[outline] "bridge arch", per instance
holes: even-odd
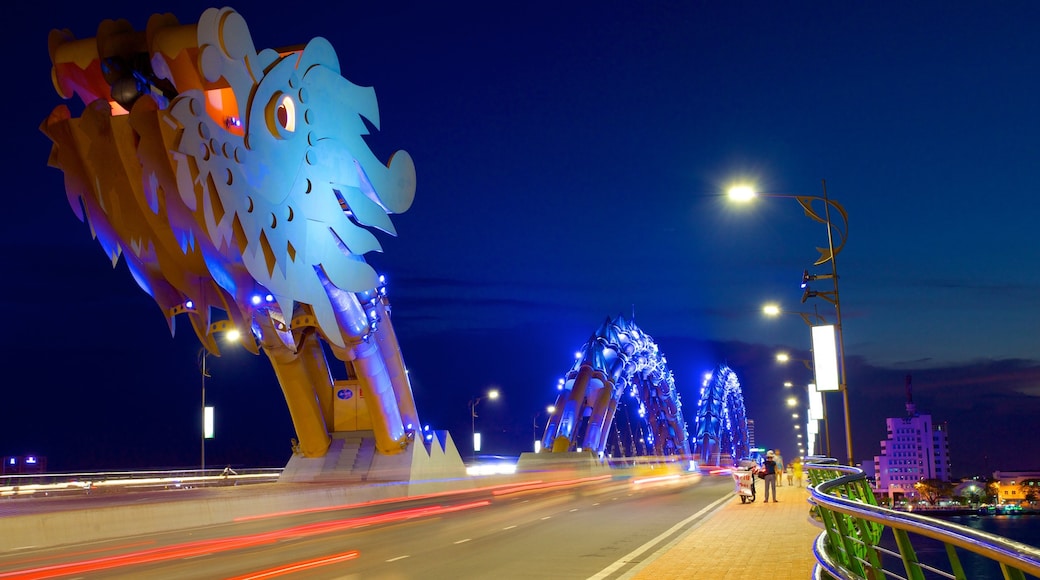
[[[688,432],[682,413],[682,403],[666,359],[652,338],[633,322],[620,316],[612,319],[608,317],[577,354],[575,362],[559,386],[560,394],[541,440],[543,450],[549,452],[564,452],[582,450],[603,454],[614,433],[616,448],[624,455],[639,442],[643,448],[637,454],[662,456],[673,455],[688,455],[690,451]],[[627,439],[618,429],[610,430],[620,409],[627,411],[630,404],[639,420],[639,433],[629,431]]]
[[[749,434],[744,400],[738,376],[724,363],[704,378],[696,411],[694,452],[699,454],[703,463],[707,464],[722,465],[723,455],[728,454],[734,463],[750,454]]]

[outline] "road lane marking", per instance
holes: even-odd
[[[547,520],[551,518],[551,516],[544,516],[546,517],[542,517],[541,520]]]
[[[404,559],[409,557],[409,555],[404,555],[400,556],[385,560],[388,563],[393,562]]]
[[[578,510],[578,508],[574,508],[568,511],[573,512],[579,511]]]
[[[517,525],[511,525],[501,529],[506,530],[512,529],[517,527]]]
[[[676,524],[658,536],[650,540],[615,562],[595,575],[589,577],[588,580],[600,580],[607,577],[620,568],[630,563],[644,552],[648,550],[683,527],[732,498],[732,494],[728,494],[710,504],[694,514]]]
[[[459,544],[467,542],[471,540],[471,538],[464,538],[466,539],[459,540],[454,542],[454,544]]]

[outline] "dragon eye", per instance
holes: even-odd
[[[291,133],[295,131],[296,117],[295,103],[290,95],[279,93],[273,98],[269,109],[270,113],[271,131],[276,135],[283,133]]]

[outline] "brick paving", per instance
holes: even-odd
[[[811,578],[815,561],[812,551],[813,542],[822,530],[809,516],[808,492],[806,488],[786,485],[777,489],[778,502],[762,503],[763,491],[760,487],[756,503],[741,504],[737,496],[710,515],[703,523],[692,529],[665,552],[630,576],[636,580],[701,579],[708,580],[735,580],[768,578],[772,580],[805,580]]]

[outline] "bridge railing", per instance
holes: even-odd
[[[966,573],[965,561],[969,558],[988,560],[994,575],[998,570],[1006,580],[1025,580],[1026,576],[1040,577],[1040,549],[999,536],[941,520],[880,507],[863,472],[857,468],[839,465],[835,459],[807,458],[805,468],[810,481],[810,500],[814,516],[820,520],[825,530],[816,540],[814,550],[817,563],[814,578],[859,579],[880,580],[884,579],[923,580],[935,578],[965,580],[982,576]],[[945,553],[945,558],[935,550],[940,544]],[[928,555],[927,561],[922,561],[918,555]]]
[[[267,483],[276,481],[282,472],[282,468],[253,468],[227,469],[220,468],[205,470],[193,469],[173,470],[21,474],[0,474],[0,498],[53,496],[114,491],[185,488],[253,483]]]

